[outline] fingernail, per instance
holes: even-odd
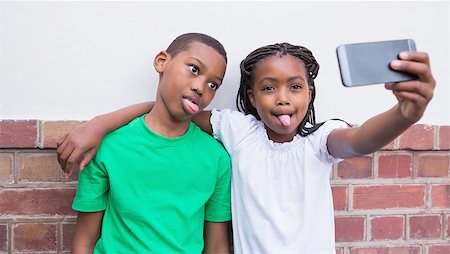
[[[401,52],[399,55],[400,58],[404,59],[408,57],[409,53],[407,52]]]
[[[397,60],[393,60],[391,63],[391,66],[394,67],[399,67],[401,65],[401,61]]]

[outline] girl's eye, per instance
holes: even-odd
[[[216,83],[210,82],[209,84],[208,82],[208,87],[213,90],[217,90],[218,89],[218,85]]]
[[[270,86],[265,86],[261,89],[264,91],[270,91],[274,90],[274,87]]]
[[[298,84],[295,84],[290,87],[293,89],[301,89],[302,87],[302,86]]]
[[[189,65],[188,67],[193,74],[198,75],[199,73],[199,67],[195,65]]]

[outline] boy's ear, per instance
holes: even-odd
[[[155,56],[153,64],[155,69],[158,73],[162,73],[164,70],[166,62],[169,60],[170,56],[170,54],[165,51],[161,51]]]
[[[252,89],[248,89],[247,91],[247,95],[250,101],[252,106],[255,108],[256,108],[255,103],[254,94]]]

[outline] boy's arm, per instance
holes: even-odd
[[[423,52],[403,52],[399,55],[401,60],[396,60],[391,63],[391,67],[396,70],[415,74],[419,77],[418,80],[408,81],[395,84],[385,84],[386,89],[391,90],[397,98],[398,104],[389,110],[369,119],[359,127],[353,128],[336,130],[330,133],[327,142],[327,146],[331,155],[338,158],[348,158],[362,155],[374,152],[389,143],[421,118],[427,106],[433,95],[435,84],[430,68],[429,58],[427,54]]]
[[[81,125],[65,135],[57,141],[57,152],[58,160],[63,170],[68,173],[77,166],[81,169],[93,158],[104,136],[108,133],[126,124],[135,118],[151,110],[153,103],[149,102],[137,104],[116,111],[95,117],[91,120]]]
[[[203,253],[208,254],[230,254],[229,227],[229,222],[211,222],[205,221],[205,247]]]
[[[94,247],[99,238],[101,233],[102,221],[104,211],[100,212],[91,212],[87,213],[83,212],[79,212],[78,214],[75,232],[72,244],[72,254],[78,254],[93,253]]]

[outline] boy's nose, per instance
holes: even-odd
[[[195,82],[193,82],[192,85],[191,90],[195,92],[198,96],[202,96],[203,86],[204,86],[203,82],[197,81]]]

